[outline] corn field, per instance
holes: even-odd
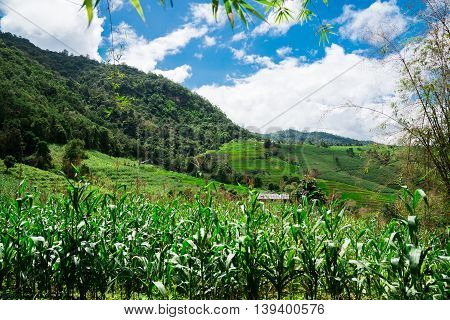
[[[25,193],[25,182],[19,187],[16,200],[0,195],[0,298],[53,299],[310,299],[449,299],[449,247],[446,235],[440,237],[433,233],[419,230],[419,223],[416,212],[427,198],[422,190],[411,192],[404,188],[402,198],[410,216],[406,219],[396,219],[382,226],[374,219],[352,219],[346,216],[345,207],[337,202],[326,206],[305,198],[299,203],[264,204],[258,201],[256,193],[251,193],[246,201],[235,202],[222,200],[206,189],[190,201],[179,199],[152,201],[144,197],[126,193],[105,194],[90,188],[86,183],[69,182],[67,193],[63,195],[51,195],[44,203],[37,203],[31,194]]]

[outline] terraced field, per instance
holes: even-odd
[[[26,179],[28,188],[32,192],[34,189],[49,193],[52,192],[58,192],[64,190],[66,183],[64,178],[56,173],[42,170],[29,166],[21,164],[16,164],[15,167],[10,169],[9,173],[5,173],[5,167],[2,160],[0,160],[0,193],[8,194],[13,196],[15,193],[21,180]]]
[[[185,174],[165,170],[153,165],[145,164],[138,165],[137,161],[125,158],[112,157],[97,151],[87,151],[88,158],[83,160],[83,164],[87,165],[90,170],[89,181],[95,186],[105,190],[113,190],[116,188],[126,186],[129,191],[134,191],[139,193],[144,192],[155,196],[183,189],[191,189],[195,191],[200,187],[206,185],[208,181]],[[52,156],[55,167],[52,171],[44,171],[36,168],[21,164],[17,164],[14,168],[10,169],[10,173],[4,174],[5,168],[2,161],[0,161],[0,191],[13,193],[21,179],[27,179],[27,184],[29,189],[37,188],[48,192],[61,191],[65,190],[67,184],[64,178],[59,173],[61,166],[64,147],[53,145],[51,149]],[[227,190],[234,190],[238,192],[244,192],[246,188],[232,185],[224,185]]]
[[[398,184],[395,165],[384,166],[377,163],[369,162],[360,154],[368,147],[353,147],[354,156],[350,156],[346,151],[349,147],[338,146],[325,148],[311,145],[280,145],[276,154],[270,154],[270,150],[264,148],[263,143],[258,141],[246,141],[244,142],[234,142],[226,144],[220,149],[221,153],[227,154],[232,168],[240,172],[259,173],[264,183],[278,183],[285,176],[295,176],[302,177],[305,173],[314,171],[322,188],[326,191],[340,194],[345,199],[351,199],[361,204],[374,206],[388,200],[398,187]]]
[[[223,145],[219,152],[227,155],[233,169],[240,172],[259,174],[266,185],[271,182],[276,184],[286,176],[296,176],[300,178],[308,171],[316,170],[319,186],[329,194],[338,194],[344,199],[350,199],[361,205],[375,207],[387,201],[396,190],[392,188],[396,178],[394,166],[381,166],[373,163],[369,164],[357,154],[362,152],[364,147],[354,147],[356,156],[350,157],[346,151],[347,147],[335,147],[323,148],[311,145],[295,146],[281,145],[276,155],[268,154],[262,143],[258,141],[247,141],[243,142],[235,142]],[[88,158],[82,162],[90,168],[89,179],[91,183],[105,190],[113,190],[119,187],[126,186],[130,191],[143,192],[155,195],[166,194],[173,191],[190,189],[194,191],[208,182],[201,179],[185,174],[165,170],[153,165],[145,164],[139,165],[136,160],[109,156],[97,151],[87,151]],[[26,179],[29,188],[36,188],[50,192],[65,190],[66,183],[63,177],[58,174],[61,168],[64,149],[60,146],[50,146],[55,167],[51,172],[41,170],[25,165],[16,165],[9,174],[4,174],[4,164],[0,161],[0,190],[7,192],[14,192],[20,180]],[[245,193],[246,187],[230,185],[225,185],[226,189]]]

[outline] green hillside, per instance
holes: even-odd
[[[91,150],[86,152],[88,157],[81,163],[88,167],[90,172],[86,177],[91,184],[106,191],[111,191],[117,188],[125,186],[129,192],[145,193],[151,196],[165,196],[180,191],[195,192],[201,187],[206,185],[209,181],[181,173],[166,170],[150,164],[140,164],[135,160],[107,155],[100,152]],[[36,189],[50,193],[61,192],[66,189],[67,183],[64,177],[59,174],[64,149],[60,146],[52,145],[51,150],[53,161],[56,167],[50,172],[22,164],[17,164],[5,174],[5,167],[2,160],[0,160],[0,193],[13,195],[20,181],[26,179],[29,191]],[[228,184],[224,184],[224,188],[235,193],[245,192],[246,188]],[[217,181],[216,186],[223,185]]]
[[[369,147],[353,147],[353,156],[347,152],[348,147],[331,147],[325,148],[312,145],[294,145],[280,144],[274,149],[267,149],[261,141],[250,140],[243,142],[234,142],[223,145],[220,149],[219,153],[226,155],[231,166],[235,170],[243,173],[260,175],[266,187],[269,183],[278,184],[286,177],[295,176],[301,178],[306,174],[312,174],[319,180],[319,184],[325,191],[340,194],[343,198],[355,200],[358,204],[371,205],[376,205],[388,199],[397,190],[398,186],[395,164],[385,165],[374,162],[369,162],[364,156],[364,151]]]
[[[275,141],[287,143],[292,142],[302,142],[314,144],[321,144],[343,146],[360,146],[370,144],[374,142],[368,141],[363,141],[340,136],[324,132],[308,132],[300,131],[292,129],[288,129],[266,134],[264,134],[264,137],[271,139]]]
[[[26,40],[4,33],[0,33],[0,159],[12,154],[19,163],[9,176],[2,174],[2,185],[12,185],[25,176],[31,184],[43,188],[58,189],[62,179],[54,173],[62,168],[62,148],[54,145],[62,145],[73,139],[81,139],[88,150],[88,158],[82,162],[90,169],[90,179],[94,184],[107,189],[115,188],[123,184],[138,190],[161,193],[204,185],[208,179],[228,183],[233,190],[240,187],[230,185],[247,184],[255,177],[263,181],[256,188],[269,189],[287,178],[311,176],[319,180],[319,185],[329,194],[340,194],[343,198],[355,200],[357,204],[374,206],[386,200],[397,189],[396,166],[368,160],[365,154],[367,146],[361,146],[364,142],[318,132],[307,137],[301,132],[289,130],[273,134],[273,140],[288,141],[292,144],[278,143],[268,148],[261,141],[248,139],[257,136],[232,123],[218,108],[191,91],[160,76],[150,73],[146,74],[128,66],[113,66],[98,63],[87,58],[41,50]],[[54,168],[47,162],[39,161],[38,147],[41,141],[52,145],[51,150]],[[205,155],[218,154],[226,159],[199,159]],[[31,165],[52,171],[41,171],[26,165]],[[348,144],[358,144],[349,150]],[[143,159],[146,165],[137,165]],[[328,147],[330,143],[340,145]],[[322,142],[326,147],[317,146]],[[301,143],[305,141],[316,144]]]
[[[174,171],[188,171],[189,158],[209,149],[216,149],[222,144],[236,138],[253,136],[249,132],[232,123],[221,110],[203,98],[182,86],[156,74],[142,72],[124,65],[116,66],[102,64],[84,57],[75,57],[67,54],[41,50],[26,40],[0,31],[0,156],[13,155],[18,161],[23,162],[36,151],[38,141],[63,144],[72,139],[84,140],[86,148],[100,151],[106,154],[144,159]]]

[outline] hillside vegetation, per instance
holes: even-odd
[[[360,156],[365,147],[359,146],[364,142],[323,133],[314,133],[307,138],[303,133],[292,130],[271,134],[272,140],[284,142],[267,148],[260,142],[246,139],[257,136],[235,125],[216,107],[194,93],[158,75],[143,73],[131,67],[104,65],[84,57],[69,56],[66,52],[58,53],[42,50],[25,40],[6,33],[0,33],[0,147],[0,157],[12,156],[19,162],[54,172],[62,168],[61,150],[53,146],[51,156],[45,143],[64,144],[73,139],[83,140],[85,149],[91,150],[87,159],[83,162],[89,169],[95,184],[109,188],[120,184],[142,186],[147,190],[178,190],[185,186],[202,185],[210,179],[229,184],[241,184],[263,189],[275,189],[283,180],[308,176],[318,179],[318,185],[328,194],[339,194],[342,198],[355,200],[358,205],[376,206],[388,199],[396,187],[394,165],[367,164],[367,158]],[[220,149],[217,154],[225,156],[225,161],[208,163],[208,159],[200,161],[199,155]],[[343,145],[356,144],[351,153],[338,147],[327,147],[329,143]],[[124,158],[135,158],[160,167],[142,166]],[[46,183],[55,186],[50,177],[37,185],[44,188]],[[49,174],[30,174],[29,176],[43,177]],[[187,173],[192,176],[178,174],[167,170]]]
[[[99,63],[84,57],[75,57],[67,54],[41,50],[26,40],[4,33],[0,34],[0,157],[11,155],[21,162],[36,152],[37,141],[63,144],[74,138],[83,139],[86,148],[117,156],[130,156],[142,159],[175,171],[186,171],[190,157],[210,149],[216,149],[222,144],[241,137],[250,137],[250,133],[234,124],[215,106],[191,91],[160,76],[150,73],[146,74],[128,66],[113,66]]]
[[[399,178],[396,174],[398,168],[391,162],[384,164],[377,161],[371,161],[367,154],[370,150],[370,146],[360,147],[322,147],[306,144],[273,144],[268,148],[263,142],[252,140],[237,142],[233,142],[223,145],[218,153],[224,155],[233,169],[244,174],[260,176],[265,186],[272,185],[276,191],[277,187],[282,188],[289,178],[296,177],[302,179],[304,175],[309,175],[319,180],[319,185],[329,193],[338,194],[343,198],[354,200],[359,204],[376,206],[388,200],[393,193],[399,188]]]
[[[359,172],[355,174],[356,170],[348,171],[333,171],[336,163],[332,161],[336,155],[343,156],[345,161],[346,149],[334,148],[322,148],[315,146],[305,146],[307,151],[303,152],[299,147],[293,149],[287,145],[278,145],[278,156],[271,155],[266,157],[268,150],[264,148],[263,143],[255,140],[250,140],[245,142],[234,142],[223,145],[218,153],[231,167],[233,171],[240,173],[242,177],[261,177],[262,183],[256,187],[260,190],[271,189],[271,185],[282,186],[290,183],[285,179],[301,179],[312,169],[308,166],[313,164],[318,168],[317,175],[318,186],[328,195],[337,195],[342,199],[352,200],[358,206],[366,206],[379,209],[382,204],[390,200],[395,190],[381,184],[391,181],[388,177],[377,174],[369,174],[371,170],[379,170],[390,177],[394,176],[395,167],[389,167],[370,166],[366,174]],[[86,177],[90,183],[106,191],[113,191],[124,187],[131,192],[148,194],[154,196],[169,194],[176,194],[181,191],[185,193],[194,192],[209,182],[216,181],[216,186],[223,185],[225,189],[234,194],[241,194],[246,192],[247,188],[245,184],[241,186],[220,181],[220,175],[204,173],[197,177],[190,175],[166,170],[158,166],[150,164],[141,164],[137,161],[127,158],[110,156],[95,150],[86,150],[86,158],[79,164],[87,167]],[[52,160],[54,167],[49,171],[42,170],[23,164],[17,164],[5,174],[5,167],[0,159],[0,190],[5,193],[13,194],[22,179],[26,179],[30,190],[35,187],[48,193],[65,191],[65,180],[60,173],[63,169],[63,161],[64,147],[56,145],[50,147]],[[282,159],[284,152],[289,152],[288,148],[297,152],[289,154],[298,156],[298,160],[294,164]],[[354,156],[355,161],[362,169],[367,161],[359,156]],[[277,187],[274,191],[284,191]]]
[[[292,129],[288,129],[267,134],[264,134],[264,137],[280,142],[289,143],[300,142],[305,143],[316,144],[342,146],[360,146],[370,144],[374,142],[370,141],[363,141],[340,136],[324,132],[319,132],[315,131],[311,132],[300,131]]]
[[[87,150],[86,154],[87,158],[82,161],[82,165],[88,168],[85,178],[91,185],[105,192],[113,192],[119,190],[124,190],[138,194],[144,194],[152,198],[170,195],[177,195],[181,192],[186,195],[190,195],[198,191],[200,187],[206,186],[210,181],[189,175],[166,170],[157,166],[149,164],[139,164],[138,161],[125,158],[110,156],[94,150]],[[26,181],[27,191],[39,190],[45,196],[66,191],[67,182],[62,173],[64,147],[56,145],[51,145],[51,154],[55,167],[50,171],[43,170],[22,164],[17,164],[6,173],[3,161],[0,159],[0,193],[7,194],[13,196],[22,180]],[[246,188],[217,182],[216,187],[223,186],[223,190],[235,194],[248,192]]]

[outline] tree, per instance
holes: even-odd
[[[4,171],[8,172],[10,168],[14,167],[14,166],[16,163],[16,158],[13,156],[11,155],[7,155],[4,160],[4,164],[6,168],[6,170]]]
[[[351,157],[355,157],[354,149],[350,147],[351,148],[346,149],[346,151],[347,155]]]
[[[446,189],[448,195],[450,195],[450,94],[449,90],[450,62],[450,33],[449,16],[450,0],[426,0],[426,8],[419,16],[428,27],[424,36],[415,38],[406,48],[399,48],[392,40],[386,40],[388,48],[392,50],[398,57],[402,67],[403,75],[400,88],[401,100],[394,105],[393,120],[402,127],[405,133],[405,139],[414,145],[423,149],[437,173]]]
[[[422,153],[422,159],[427,159],[426,164],[430,169],[426,176],[431,177],[433,170],[449,196],[450,194],[450,96],[449,92],[450,60],[450,33],[449,16],[450,0],[424,0],[426,8],[417,17],[426,27],[423,35],[414,37],[404,46],[392,39],[384,35],[376,35],[384,42],[383,51],[391,57],[397,57],[402,73],[398,90],[400,99],[392,104],[392,113],[387,114],[375,109],[348,104],[351,107],[369,110],[386,117],[387,121],[399,128],[403,134],[403,140],[413,152],[418,151]],[[407,157],[407,167],[411,158]]]
[[[53,167],[51,154],[48,145],[45,141],[39,141],[37,145],[37,149],[35,154],[32,157],[32,165],[43,170],[47,170]]]
[[[285,191],[290,193],[292,197],[298,201],[302,199],[303,196],[306,196],[310,200],[317,200],[322,203],[326,203],[326,199],[325,195],[321,189],[317,185],[317,181],[313,178],[306,177],[298,183],[293,183],[285,187]]]
[[[268,185],[268,189],[271,191],[279,191],[279,185],[273,183],[269,183]]]
[[[263,186],[263,182],[261,176],[259,175],[255,175],[253,178],[253,187],[256,188],[261,188]]]
[[[63,170],[69,178],[74,178],[76,173],[72,166],[78,167],[81,163],[82,159],[88,158],[87,157],[84,150],[84,141],[78,139],[74,139],[69,141],[65,148],[65,152],[63,158]]]
[[[270,149],[270,148],[272,144],[271,140],[270,139],[266,139],[264,142],[264,148],[266,149]]]

